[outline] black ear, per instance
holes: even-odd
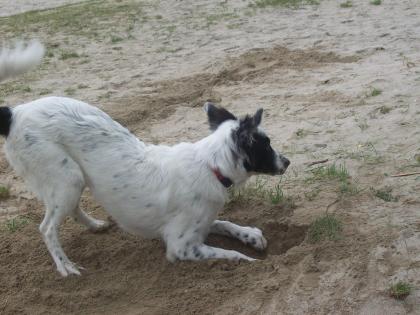
[[[216,107],[213,103],[207,101],[204,105],[204,109],[207,113],[209,125],[210,125],[210,129],[214,131],[218,128],[218,126],[227,120],[236,120],[237,118],[231,113],[227,110],[223,108]]]
[[[257,110],[257,112],[252,116],[246,115],[245,117],[240,120],[240,130],[243,131],[247,131],[248,133],[254,130],[258,127],[261,122],[262,119],[263,109],[261,108]]]
[[[253,117],[253,122],[255,127],[259,126],[261,122],[262,118],[263,110],[261,107],[260,110],[259,108]]]

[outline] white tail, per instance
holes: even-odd
[[[4,47],[0,52],[0,82],[10,77],[18,75],[23,73],[40,64],[42,59],[44,55],[45,50],[43,45],[37,41],[33,41],[26,45],[21,42],[16,44],[14,48]]]

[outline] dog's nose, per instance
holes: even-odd
[[[290,164],[290,162],[287,158],[283,157],[282,160],[283,163],[285,168],[287,168]]]

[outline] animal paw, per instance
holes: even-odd
[[[58,265],[57,264],[57,269],[61,276],[66,277],[71,274],[74,274],[80,276],[81,274],[75,264],[70,261],[66,261],[68,262],[62,262],[62,264]],[[83,269],[82,267],[81,269]]]
[[[244,243],[252,247],[257,250],[261,251],[265,249],[267,246],[267,241],[263,235],[261,230],[257,228],[253,227],[245,227],[241,234],[240,235],[239,239]]]
[[[110,222],[105,221],[96,219],[90,223],[89,229],[93,232],[101,232],[105,231],[111,227],[111,226]]]

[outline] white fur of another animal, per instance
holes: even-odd
[[[23,42],[19,42],[15,44],[14,48],[7,47],[3,47],[0,51],[0,82],[6,79],[23,73],[40,64],[45,53],[45,49],[43,45],[37,41],[33,41],[26,45]]]

